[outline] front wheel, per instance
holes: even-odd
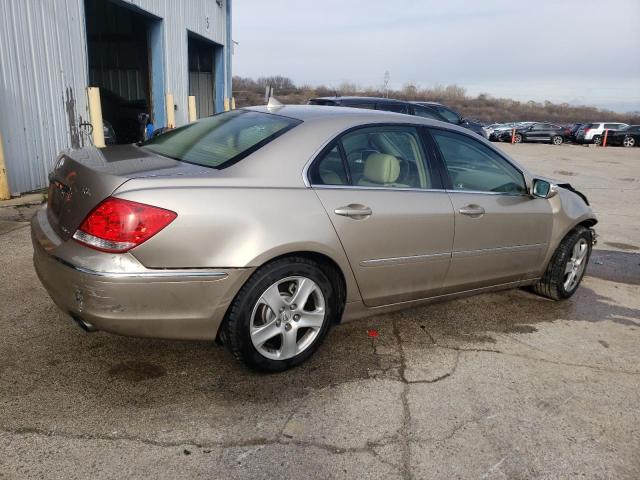
[[[514,138],[515,143],[523,143],[523,136],[520,134],[516,134]]]
[[[627,148],[630,148],[635,146],[636,142],[634,137],[625,137],[623,141],[623,146]]]
[[[587,228],[580,226],[570,232],[561,242],[553,256],[543,276],[533,287],[534,291],[538,294],[556,300],[565,299],[571,297],[577,289],[585,273],[592,249],[592,231]]]
[[[301,363],[311,356],[323,339],[337,314],[338,308],[334,287],[325,270],[317,263],[303,257],[285,257],[259,268],[242,288],[231,305],[226,324],[225,340],[235,357],[252,369],[268,372],[276,372],[285,370]]]
[[[563,141],[563,137],[558,135],[557,135],[552,138],[552,143],[555,145],[562,145]]]
[[[601,136],[598,135],[593,137],[593,144],[597,146],[600,146],[602,142]]]

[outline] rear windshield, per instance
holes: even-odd
[[[160,154],[174,159],[203,166],[220,169],[228,167],[262,147],[280,135],[299,124],[301,121],[277,115],[245,110],[234,110],[202,119],[194,123],[181,127],[149,140],[143,144],[143,147]]]

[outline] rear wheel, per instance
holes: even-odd
[[[316,262],[300,257],[285,257],[259,268],[240,291],[231,305],[226,325],[225,339],[235,357],[253,369],[268,372],[282,371],[301,363],[311,356],[325,336],[338,311],[337,299],[334,288],[325,270]]]
[[[625,137],[623,140],[623,146],[629,148],[634,147],[636,143],[635,138],[633,137]]]
[[[517,133],[516,135],[515,133],[515,139],[514,137],[515,143],[522,143],[523,141],[523,136],[521,134]]]
[[[552,137],[552,144],[557,145],[562,145],[563,141],[563,137],[558,135]]]
[[[600,146],[602,142],[601,136],[597,135],[593,137],[593,141],[592,139],[594,145]]]
[[[553,256],[543,276],[533,287],[534,291],[540,295],[556,300],[569,298],[575,293],[583,277],[590,257],[592,246],[592,232],[587,228],[580,226],[570,232],[561,242]]]

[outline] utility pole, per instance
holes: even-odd
[[[388,70],[384,72],[384,84],[383,89],[385,98],[388,98],[388,90],[389,86],[390,74]]]

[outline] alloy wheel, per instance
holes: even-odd
[[[586,260],[589,249],[587,240],[584,238],[580,238],[574,246],[570,257],[566,264],[564,272],[564,280],[563,284],[565,291],[570,292],[577,287],[578,284],[586,267]]]
[[[552,140],[554,145],[561,145],[563,142],[562,137],[558,136],[554,136]]]
[[[635,139],[632,137],[625,137],[623,141],[623,146],[629,148],[635,146]]]
[[[274,360],[285,360],[295,357],[311,346],[320,333],[326,316],[325,299],[320,287],[312,280],[303,276],[293,276],[279,280],[267,288],[261,295],[252,311],[250,325],[250,335],[253,345],[260,354],[267,358]]]

